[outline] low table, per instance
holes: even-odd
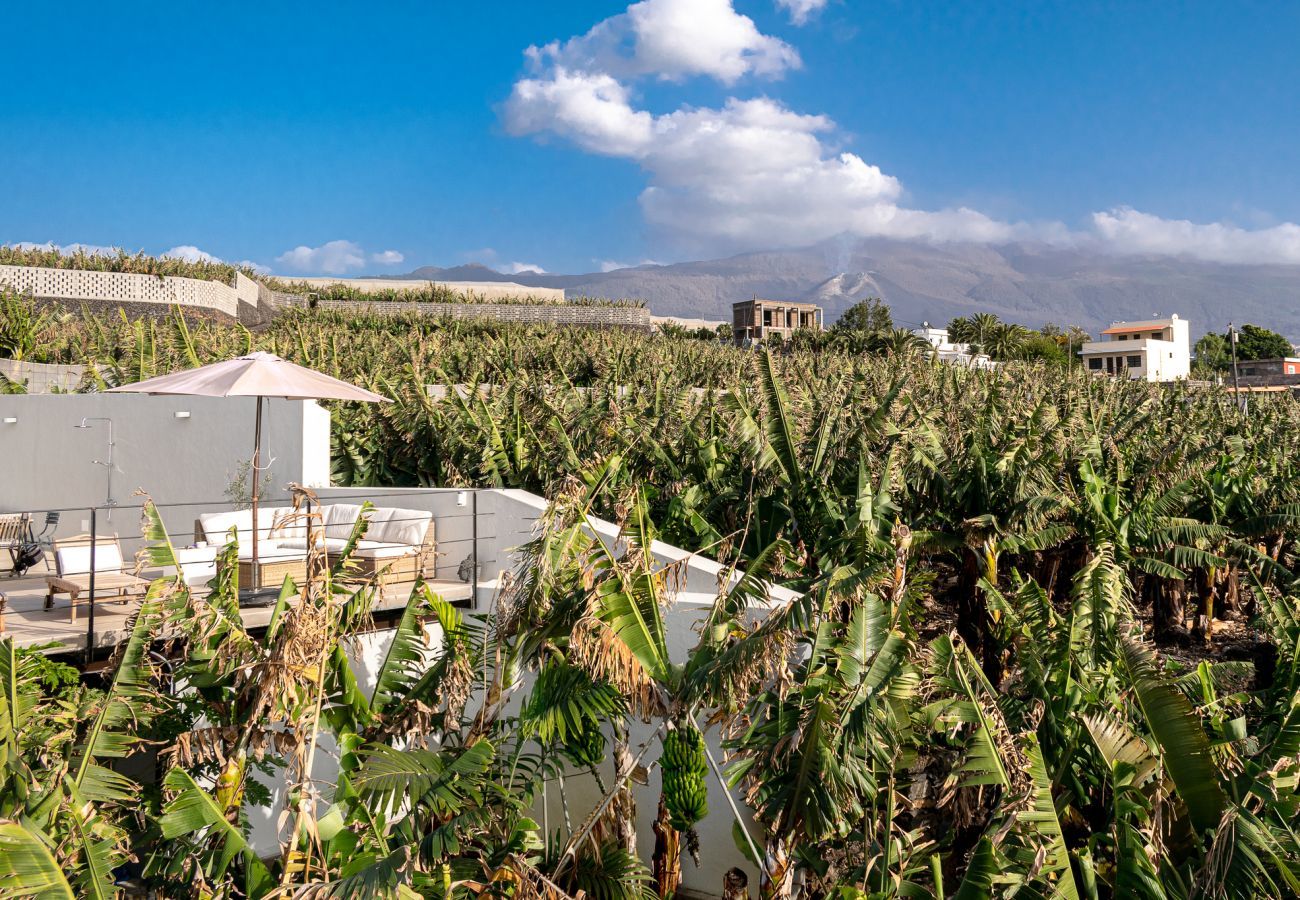
[[[110,572],[95,572],[95,593],[94,600],[98,602],[105,600],[105,593],[119,595],[112,598],[124,603],[136,596],[143,595],[147,590],[150,583],[148,580],[124,573]],[[55,595],[67,593],[70,598],[70,622],[76,622],[76,609],[82,593],[90,590],[90,578],[88,574],[62,576],[52,575],[46,577],[47,591],[44,609],[52,608]]]
[[[300,587],[305,583],[307,560],[305,556],[291,558],[277,557],[266,560],[259,559],[257,567],[259,578],[255,581],[253,575],[253,560],[240,559],[239,564],[239,588],[258,590],[268,588],[280,589],[286,577],[292,577]]]

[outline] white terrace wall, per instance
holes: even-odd
[[[482,571],[477,608],[491,611],[504,575],[518,568],[518,549],[533,537],[536,524],[548,508],[546,499],[522,490],[497,490],[333,488],[317,491],[322,502],[371,500],[375,504],[433,511],[440,555],[438,578],[451,579],[468,549],[474,521],[468,514],[478,505],[478,554]],[[667,615],[669,651],[673,660],[682,662],[699,640],[699,632],[723,581],[734,581],[739,575],[712,560],[657,541],[651,549],[659,564],[682,564],[681,589]],[[735,866],[748,872],[752,885],[758,885],[759,872],[736,848],[732,834],[733,817],[724,787],[711,775],[709,779],[709,815],[697,827],[703,851],[699,868],[687,858],[683,867],[685,888],[708,895],[720,894],[724,873]],[[552,833],[565,830],[564,799],[568,805],[570,819],[577,828],[602,797],[598,785],[589,774],[566,777],[563,792],[555,781],[548,785],[546,804],[539,803],[532,815]],[[391,640],[391,632],[376,632],[358,637],[350,657],[363,690],[370,692]],[[640,856],[649,863],[654,847],[653,821],[661,788],[660,771],[654,768],[648,785],[634,785]],[[283,783],[263,779],[276,794],[274,808],[253,813],[253,842],[260,852],[273,854],[277,850],[276,823],[282,807]],[[649,742],[643,764],[655,763],[660,753],[653,726],[633,721],[629,730],[634,754]],[[320,743],[326,759],[319,760],[315,773],[319,784],[333,783],[336,771],[333,741],[324,735]],[[752,619],[761,619],[774,606],[791,601],[798,595],[782,588],[769,587],[769,606],[753,611]],[[617,548],[618,530],[613,523],[593,518],[588,521],[593,532]],[[716,727],[706,733],[706,741],[715,759],[722,763],[721,737]],[[507,714],[516,714],[531,685],[528,677],[516,690]],[[607,785],[613,784],[613,765],[608,759],[600,772]],[[431,645],[436,646],[441,634],[435,627],[430,634]],[[745,824],[758,835],[748,818]]]
[[[252,457],[255,402],[252,398],[203,398],[94,393],[90,394],[0,395],[0,512],[35,512],[38,522],[45,510],[65,510],[59,533],[79,532],[89,506],[102,506],[106,499],[106,469],[93,461],[107,459],[107,430],[105,422],[93,422],[91,430],[74,428],[85,417],[111,417],[115,444],[114,497],[122,507],[139,506],[140,498],[131,496],[136,489],[145,489],[162,506],[166,525],[178,542],[188,543],[198,510],[229,503],[224,494],[240,463]],[[269,464],[268,502],[288,497],[283,487],[291,481],[313,486],[328,484],[330,469],[329,412],[313,402],[270,400],[264,411],[263,449]],[[131,509],[113,515],[112,530],[123,535],[138,534],[138,515]]]
[[[0,281],[14,289],[44,300],[113,302],[127,304],[178,305],[216,311],[234,317],[238,317],[240,300],[256,306],[258,299],[257,284],[240,273],[235,287],[213,281],[170,276],[0,265]]]

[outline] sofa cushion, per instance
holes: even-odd
[[[342,539],[333,538],[315,537],[317,547],[323,547],[328,553],[337,555],[345,549],[347,541]],[[403,545],[385,543],[362,539],[357,542],[356,549],[357,555],[361,555],[361,551],[389,548],[398,548],[414,550]],[[305,539],[295,539],[276,541],[279,548],[304,553],[307,549],[307,543]]]
[[[377,543],[367,547],[360,547],[355,553],[356,557],[366,559],[388,559],[415,555],[418,551],[418,547],[404,544],[382,543]]]
[[[89,544],[59,548],[56,552],[56,563],[58,574],[65,575],[88,574],[91,570],[91,548]],[[99,572],[121,572],[124,565],[120,549],[116,543],[98,542],[95,548],[94,571]]]
[[[305,559],[307,555],[305,549],[298,549],[282,545],[272,541],[264,542],[259,540],[258,553],[258,562],[266,562]],[[238,555],[239,561],[252,561],[252,550],[251,545],[246,548],[241,544]]]
[[[300,538],[305,540],[309,518],[305,510],[297,512],[291,507],[276,510],[270,537],[279,540]],[[314,528],[319,528],[319,520],[311,522]]]
[[[208,543],[222,547],[227,541],[227,533],[232,526],[237,529],[237,539],[240,547],[251,546],[252,538],[252,508],[199,514],[199,522]],[[270,540],[274,535],[274,527],[277,520],[290,510],[285,507],[267,507],[259,506],[258,513],[259,542]]]
[[[317,528],[313,534],[313,539],[317,547],[321,547],[330,553],[337,553],[342,551],[347,543],[346,539],[325,537]],[[305,536],[302,538],[291,538],[283,540],[277,542],[280,547],[306,553],[308,546]]]
[[[427,511],[389,507],[375,509],[371,518],[371,525],[366,535],[368,539],[386,543],[401,544],[417,547],[424,542],[426,534],[432,526],[432,513]]]
[[[323,521],[326,537],[345,541],[349,538],[362,509],[361,505],[347,504],[333,504],[323,509]]]

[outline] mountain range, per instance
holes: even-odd
[[[839,238],[806,248],[747,253],[722,259],[636,267],[574,275],[527,272],[506,275],[478,263],[450,268],[422,267],[400,278],[447,281],[507,281],[535,287],[564,288],[569,295],[645,299],[654,315],[729,321],[732,302],[757,297],[811,301],[823,306],[828,324],[857,300],[878,296],[892,307],[896,324],[914,327],[926,321],[945,324],[953,317],[985,311],[1034,328],[1048,322],[1079,325],[1094,332],[1113,321],[1136,320],[1175,313],[1190,321],[1194,336],[1250,321],[1300,339],[1300,266],[1224,264],[1166,256],[1122,255],[1039,244],[938,244],[916,241]]]

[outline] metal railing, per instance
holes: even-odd
[[[295,515],[290,498],[260,501],[257,526],[260,562],[264,570],[269,562],[283,563],[272,573],[286,570],[301,560],[305,571],[308,542],[306,523],[311,521],[312,542],[340,550],[356,521],[343,509],[331,520],[330,507],[358,507],[367,500],[375,507],[357,552],[375,551],[367,574],[377,578],[395,567],[391,561],[415,557],[414,566],[386,584],[460,581],[468,586],[471,608],[478,608],[483,571],[495,571],[497,579],[515,562],[501,546],[495,513],[480,510],[480,489],[426,488],[321,488],[315,503],[304,503]],[[61,526],[50,542],[45,610],[56,608],[55,595],[69,595],[69,622],[75,622],[78,604],[86,607],[85,662],[89,665],[97,651],[112,649],[96,631],[96,611],[107,600],[106,591],[143,593],[149,581],[138,576],[144,570],[146,541],[141,523],[145,499],[133,503],[27,511],[35,521],[52,512],[60,514]],[[251,562],[252,510],[227,498],[217,501],[187,501],[154,503],[176,553],[180,577],[202,581],[190,586],[203,591],[233,527],[242,563]],[[433,524],[432,547],[427,560],[422,555],[423,543],[412,543],[418,529],[403,528],[423,521]],[[522,517],[512,524],[517,531],[530,530],[535,519]],[[410,545],[411,553],[386,557],[380,544],[392,550]],[[255,582],[252,589],[272,590],[271,586]],[[124,523],[132,523],[126,534],[119,533]]]

